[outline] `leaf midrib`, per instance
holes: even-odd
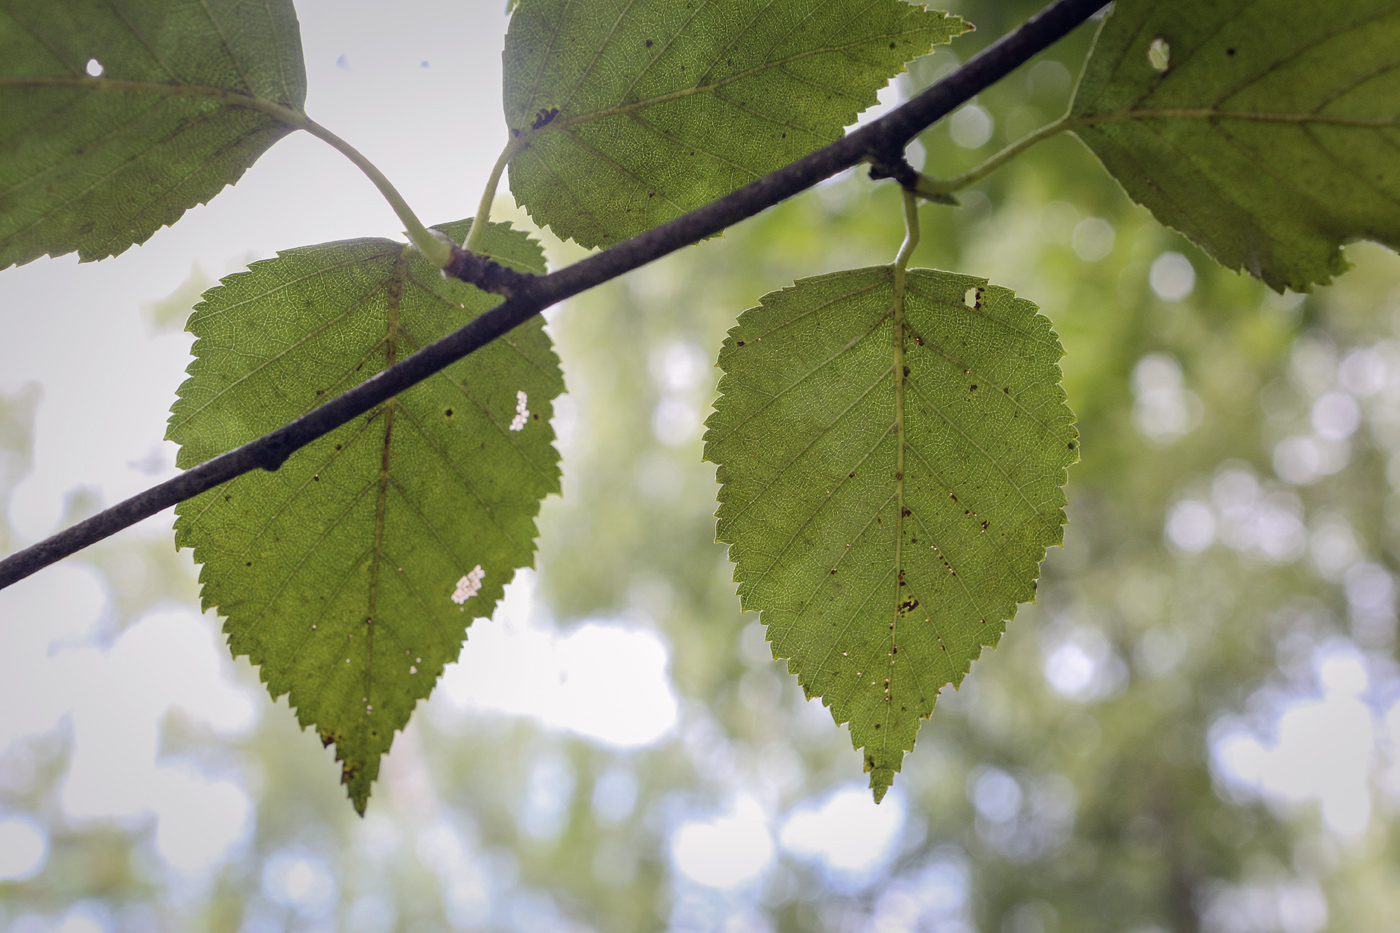
[[[1215,108],[1163,108],[1141,109],[1126,108],[1115,111],[1083,116],[1066,120],[1061,128],[1071,130],[1095,126],[1101,123],[1141,121],[1169,119],[1231,120],[1302,125],[1313,123],[1363,129],[1381,129],[1400,128],[1400,117],[1384,120],[1369,120],[1336,116],[1312,112],[1298,113],[1260,111],[1234,111]]]
[[[383,563],[385,522],[388,490],[391,480],[391,466],[394,431],[394,419],[399,399],[395,395],[384,404],[384,424],[379,476],[377,480],[377,498],[372,563],[370,573],[368,606],[365,622],[364,701],[366,705],[366,715],[360,725],[360,742],[369,745],[364,734],[369,728],[375,696],[372,691],[374,639],[378,597],[381,585],[380,576]],[[406,244],[400,250],[387,282],[385,357],[384,370],[390,369],[397,361],[402,300],[409,269],[415,250]]]
[[[0,77],[0,88],[74,88],[95,91],[111,91],[143,93],[169,97],[193,97],[217,100],[231,105],[259,111],[295,128],[305,129],[306,117],[302,112],[251,92],[213,86],[182,83],[145,82],[83,75],[71,77]]]

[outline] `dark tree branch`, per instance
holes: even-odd
[[[541,277],[515,270],[487,258],[454,246],[451,252],[451,260],[444,270],[444,274],[474,285],[480,289],[509,297],[530,281]]]
[[[156,513],[256,469],[277,470],[290,454],[501,336],[548,307],[719,232],[864,161],[897,179],[902,173],[904,149],[915,136],[1073,30],[1104,5],[1104,0],[1058,0],[966,63],[955,72],[890,113],[847,136],[720,199],[547,276],[527,276],[502,269],[459,250],[450,268],[460,277],[509,296],[506,301],[452,333],[298,419],[258,439],[212,459],[30,547],[0,561],[0,589]]]

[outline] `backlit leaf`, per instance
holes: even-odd
[[[12,0],[0,5],[0,268],[77,250],[84,262],[121,253],[236,181],[266,149],[293,129],[273,115],[277,106],[299,112],[306,92],[299,26],[290,0],[121,0]]]
[[[1381,0],[1323,4],[1282,0],[1186,0],[1167,4],[1141,0],[1118,0],[1099,34],[1073,105],[1069,124],[1131,195],[1226,266],[1246,270],[1277,289],[1305,290],[1347,269],[1339,245],[1360,238],[1400,247],[1400,2]]]
[[[314,725],[325,743],[334,742],[349,795],[362,813],[382,757],[420,699],[427,697],[446,664],[457,659],[470,620],[490,614],[516,569],[533,563],[536,513],[545,494],[558,491],[559,474],[550,421],[553,399],[564,386],[550,342],[538,317],[378,408],[298,451],[276,473],[253,472],[177,506],[177,545],[194,547],[206,606],[219,608],[234,656],[249,655],[274,698],[288,693],[302,725]],[[207,293],[190,320],[196,358],[173,409],[168,436],[181,444],[178,465],[188,468],[290,421],[495,306],[502,299],[443,276],[412,247],[388,240],[364,239],[291,250],[231,277]],[[543,272],[539,245],[505,224],[492,224],[484,251],[516,269]],[[465,238],[469,221],[440,228],[458,241]]]
[[[897,402],[892,268],[878,266],[802,280],[742,314],[720,352],[721,396],[707,425],[705,457],[719,464],[718,538],[729,544],[743,608],[760,611],[776,658],[787,658],[808,696],[821,696],[838,723],[849,722],[877,800],[882,797],[944,684],[958,685],[984,647],[995,645],[1019,602],[1031,600],[1045,547],[1061,542],[1066,468],[1078,458],[1077,435],[1059,383],[1060,343],[1034,305],[980,279],[929,270],[908,272],[902,344],[905,374],[902,445]]]
[[[590,248],[617,242],[702,205],[839,138],[905,63],[971,28],[960,19],[893,0],[788,0],[778,3],[725,0],[683,4],[674,0],[522,0],[512,18],[505,48],[505,113],[516,151],[510,161],[511,191],[537,221]]]

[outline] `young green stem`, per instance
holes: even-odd
[[[1067,115],[1011,144],[970,171],[948,179],[937,179],[921,176],[919,187],[920,194],[931,199],[938,194],[950,194],[963,189],[981,180],[1034,145],[1071,127]]]
[[[476,216],[463,247],[467,251],[475,253],[480,251],[480,247],[487,229],[494,200],[501,177],[511,158],[523,147],[519,145],[518,138],[513,138],[502,151],[491,172],[481,198]]]
[[[361,170],[378,189],[396,213],[410,240],[426,258],[439,268],[444,268],[451,262],[451,245],[427,229],[416,216],[405,200],[378,168],[357,150],[338,136],[308,117],[288,110],[284,121],[303,129],[327,143],[344,155]]]

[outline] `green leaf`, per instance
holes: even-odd
[[[1400,247],[1400,5],[1392,0],[1323,3],[1292,0],[1185,0],[1169,3],[1121,0],[1115,4],[1096,41],[1071,110],[1069,124],[1133,198],[1229,268],[1246,270],[1275,288],[1305,291],[1348,268],[1339,245],[1360,238]]]
[[[265,150],[293,129],[277,113],[299,115],[306,92],[299,27],[290,0],[148,0],[117,3],[110,0],[11,0],[0,6],[0,268],[77,250],[83,262],[117,255],[234,183]],[[88,74],[90,59],[101,65],[101,77]]]
[[[741,315],[720,353],[720,398],[707,424],[705,457],[719,464],[718,539],[730,544],[742,606],[760,612],[776,657],[787,658],[808,696],[821,696],[838,723],[849,722],[855,747],[862,748],[877,802],[882,797],[944,684],[958,685],[984,646],[995,646],[1017,604],[1031,599],[1046,546],[1061,543],[1066,467],[1078,459],[1077,435],[1059,383],[1061,344],[1035,305],[981,279],[924,269],[907,272],[904,322],[896,351],[893,267],[874,267],[802,280]],[[895,377],[900,354],[906,376],[900,405]]]
[[[588,247],[612,244],[698,207],[839,138],[862,110],[876,102],[876,93],[911,60],[971,28],[958,17],[927,11],[899,0],[788,0],[779,4],[726,0],[684,4],[668,0],[522,0],[511,21],[504,56],[505,113],[512,137],[510,189],[535,220]]]
[[[335,743],[349,795],[362,814],[383,753],[447,664],[456,660],[472,617],[489,616],[517,567],[532,565],[539,502],[560,485],[551,425],[552,400],[564,387],[551,344],[538,317],[378,408],[298,451],[276,473],[253,472],[177,506],[176,545],[195,547],[205,608],[219,607],[234,656],[249,655],[274,698],[288,693],[302,725],[315,725],[324,743]],[[411,246],[379,238],[289,250],[229,278],[207,293],[190,320],[196,358],[172,411],[168,436],[181,445],[178,464],[186,469],[280,426],[488,310],[502,299],[443,276]],[[485,240],[487,255],[523,271],[544,272],[539,245],[506,224],[492,224]],[[456,240],[464,239],[470,221],[440,227]]]

